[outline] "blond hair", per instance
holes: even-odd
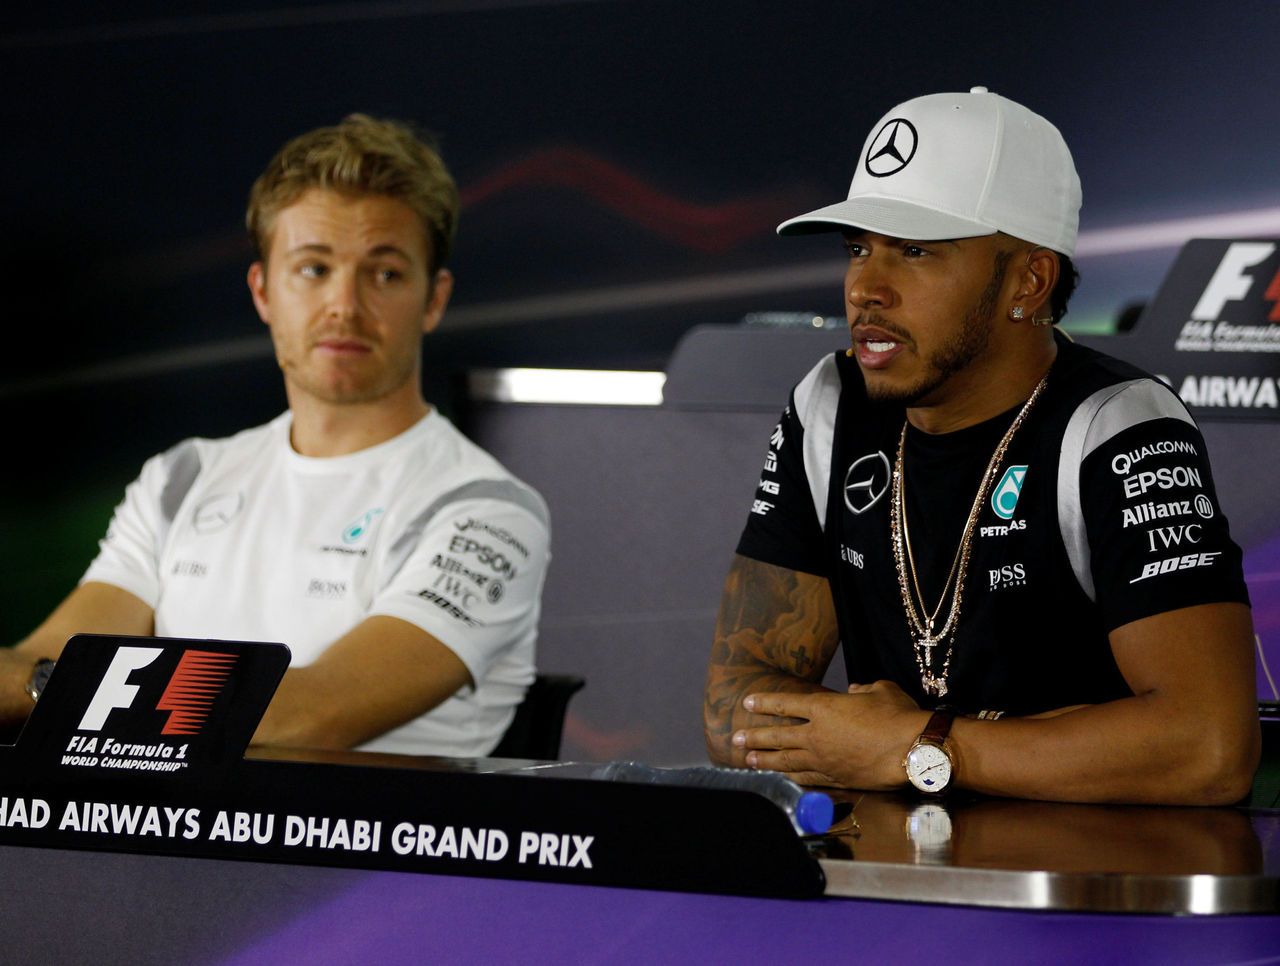
[[[460,205],[457,187],[434,145],[403,122],[375,118],[359,113],[350,115],[337,125],[315,129],[296,137],[284,145],[253,184],[246,213],[246,226],[258,258],[266,260],[276,216],[310,189],[317,188],[353,195],[376,195],[394,198],[407,204],[422,220],[428,241],[430,270],[433,275],[446,262],[452,247]]]

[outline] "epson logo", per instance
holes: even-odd
[[[197,735],[203,726],[213,702],[225,684],[237,659],[235,654],[187,649],[183,654],[155,707],[159,711],[169,711],[170,715],[160,733],[175,735]],[[131,677],[154,662],[163,651],[160,647],[119,646],[78,726],[79,731],[101,731],[112,711],[131,709],[140,690],[140,685],[129,682]]]
[[[1163,467],[1153,471],[1143,471],[1123,479],[1123,487],[1126,498],[1132,498],[1143,494],[1153,487],[1164,490],[1187,487],[1201,487],[1202,483],[1199,469],[1195,467],[1181,466],[1177,467]]]

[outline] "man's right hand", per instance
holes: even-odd
[[[839,641],[837,623],[829,583],[825,578],[780,567],[736,555],[725,583],[710,662],[704,700],[704,731],[710,760],[719,764],[745,767],[745,751],[730,742],[735,730],[779,723],[779,719],[751,714],[742,708],[742,700],[747,694],[767,692],[809,693],[828,690],[820,685]]]
[[[0,734],[25,722],[33,704],[25,689],[37,661],[42,658],[57,659],[69,638],[80,633],[92,633],[137,636],[149,636],[153,633],[154,613],[146,603],[131,593],[115,586],[98,582],[87,582],[77,587],[30,636],[15,647],[0,649]]]
[[[34,660],[25,654],[12,648],[0,649],[0,740],[7,740],[10,733],[27,718],[33,702],[24,689],[34,666]]]

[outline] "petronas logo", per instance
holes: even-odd
[[[358,519],[346,528],[343,533],[342,538],[345,543],[352,544],[358,542],[368,531],[376,519],[384,512],[382,508],[373,508],[366,512]]]
[[[994,489],[991,499],[991,506],[996,515],[1004,520],[1012,520],[1021,491],[1028,467],[1021,465],[1008,468]]]

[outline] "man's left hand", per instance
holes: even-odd
[[[742,703],[749,712],[802,721],[736,731],[732,739],[735,746],[746,749],[748,767],[780,771],[799,784],[877,790],[899,788],[905,781],[903,757],[927,723],[930,713],[921,710],[899,686],[886,680],[869,685],[851,684],[847,694],[825,693],[804,694],[771,692],[748,695]]]

